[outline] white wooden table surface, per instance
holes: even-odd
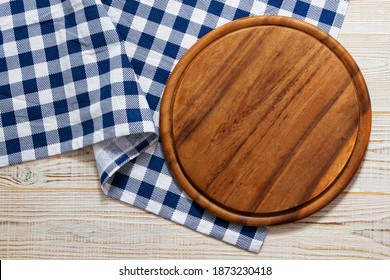
[[[108,259],[189,258],[204,259],[208,258],[247,259],[390,259],[390,0],[352,0],[339,40],[351,52],[364,73],[370,92],[373,110],[373,125],[370,144],[363,164],[353,182],[335,201],[319,212],[301,221],[285,225],[271,227],[260,254],[250,253],[198,233],[108,197],[102,194],[91,147],[61,155],[0,169],[0,259],[7,259]]]

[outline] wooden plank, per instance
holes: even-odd
[[[220,242],[197,233],[145,212],[114,201],[100,192],[84,192],[77,190],[70,190],[54,192],[31,192],[28,201],[23,194],[24,190],[2,193],[0,228],[0,257],[5,258],[136,258],[145,257],[174,258],[314,258],[390,258],[390,220],[388,209],[390,194],[343,194],[323,210],[299,222],[279,226],[271,227],[262,251],[259,255],[248,253],[227,245],[222,247]],[[8,199],[12,200],[13,204],[3,202]]]
[[[390,118],[390,114],[382,114],[378,113],[373,115],[372,130],[368,150],[366,154],[362,165],[357,175],[351,184],[349,191],[360,192],[364,191],[371,192],[381,192],[390,193]]]
[[[346,34],[350,34],[352,33],[358,36],[362,35],[366,36],[367,35],[377,34],[382,35],[388,35],[389,31],[388,27],[390,23],[390,2],[386,0],[350,0],[350,3],[346,17],[346,19],[342,27],[341,31],[340,38]]]
[[[338,39],[354,57],[361,69],[365,77],[371,97],[373,111],[386,112],[390,112],[390,100],[387,92],[390,87],[390,81],[389,77],[390,73],[390,1],[382,0],[351,0],[345,22],[341,30],[341,33]]]
[[[95,160],[93,154],[92,148],[88,148],[76,150],[62,155],[53,156],[49,158],[32,161],[16,165],[4,167],[0,169],[0,187],[15,188],[21,189],[26,188],[34,188],[50,190],[67,189],[87,189],[96,190],[100,182],[98,176]]]
[[[387,89],[390,88],[390,81],[388,77],[390,73],[390,36],[376,35],[367,35],[361,36],[354,34],[346,34],[340,37],[340,41],[351,54],[358,64],[365,78],[369,90],[373,112],[390,112],[390,101],[387,95]],[[390,24],[388,28],[390,31]],[[368,42],[370,42],[368,47]]]

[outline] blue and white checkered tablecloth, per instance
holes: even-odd
[[[248,16],[269,14],[289,16],[304,20],[321,28],[336,38],[339,32],[348,6],[348,0],[214,0],[208,1],[186,0],[14,0],[8,1],[0,0],[0,166],[9,165],[65,152],[93,144],[103,191],[110,196],[141,208],[205,234],[251,251],[258,252],[265,238],[266,228],[245,226],[225,221],[206,211],[191,200],[176,183],[170,173],[163,156],[159,139],[159,109],[161,97],[168,78],[175,65],[185,52],[201,37],[215,28],[235,19]]]

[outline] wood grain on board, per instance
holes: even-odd
[[[362,165],[350,185],[329,205],[307,218],[293,223],[270,227],[266,240],[259,254],[252,254],[176,224],[108,197],[101,190],[91,147],[61,155],[0,169],[0,259],[37,259],[44,258],[67,259],[143,259],[151,258],[180,259],[186,258],[200,259],[390,259],[390,100],[389,96],[390,82],[390,0],[351,0],[347,15],[338,39],[356,60],[364,75],[369,89],[373,112],[373,123],[369,146]]]

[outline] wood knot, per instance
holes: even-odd
[[[21,184],[26,185],[30,185],[35,183],[39,180],[40,176],[41,173],[38,171],[36,171],[31,168],[27,166],[19,166],[21,167],[17,167],[16,174],[16,178]]]

